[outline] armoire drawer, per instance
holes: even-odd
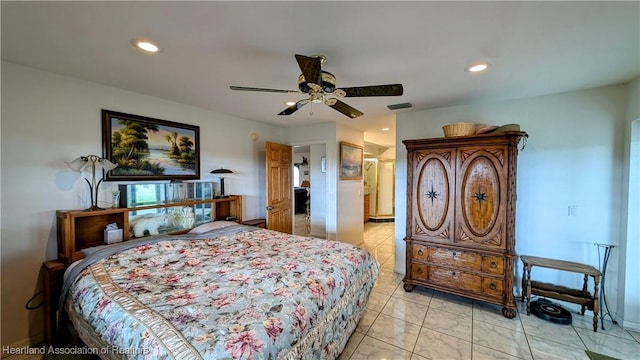
[[[504,296],[504,281],[501,279],[481,276],[453,269],[444,268],[436,266],[430,266],[425,264],[415,263],[411,265],[411,279],[421,281],[436,285],[482,294],[489,297],[496,298],[500,298]]]
[[[496,298],[500,298],[504,296],[504,285],[503,281],[498,279],[485,277],[482,280],[482,293],[485,295]]]
[[[482,277],[480,276],[468,273],[462,271],[434,266],[428,266],[428,280],[430,283],[457,289],[460,290],[470,291],[479,293],[482,289]]]
[[[428,250],[428,261],[433,264],[470,270],[478,271],[482,271],[482,255],[475,253],[443,248],[429,247]]]
[[[420,261],[428,261],[429,251],[429,247],[427,246],[414,243],[412,247],[412,259],[413,259]]]
[[[410,274],[412,279],[422,281],[427,281],[428,277],[428,266],[425,264],[416,263],[412,263],[411,266],[411,270]]]
[[[504,274],[504,258],[500,257],[490,256],[482,256],[482,272],[495,275],[500,275]]]

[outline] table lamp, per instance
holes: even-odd
[[[97,206],[98,200],[98,190],[99,186],[104,179],[102,178],[96,182],[96,170],[102,170],[109,171],[119,166],[105,158],[100,157],[96,155],[88,155],[86,156],[81,156],[69,162],[65,162],[73,171],[77,172],[88,171],[90,170],[92,175],[92,179],[91,183],[85,176],[85,180],[90,188],[91,204],[90,208],[84,209],[87,211],[104,210]]]
[[[214,174],[219,175],[220,181],[220,197],[223,198],[229,197],[228,196],[224,194],[224,174],[229,174],[234,172],[232,171],[227,169],[221,168],[211,171],[210,173]]]

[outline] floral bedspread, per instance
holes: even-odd
[[[378,273],[378,264],[366,250],[345,243],[302,237],[261,229],[219,236],[212,232],[184,238],[168,237],[134,247],[96,261],[82,270],[69,290],[66,309],[80,336],[88,345],[100,347],[98,353],[103,358],[180,359],[330,359],[338,357],[360,318]]]

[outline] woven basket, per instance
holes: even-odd
[[[468,123],[460,122],[458,123],[454,123],[443,126],[443,129],[445,137],[466,136],[475,134],[476,130],[477,124],[473,123]]]

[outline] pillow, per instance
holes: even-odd
[[[87,257],[91,255],[95,252],[99,250],[103,249],[109,246],[110,245],[98,245],[100,246],[96,246],[83,249],[80,251],[85,255],[83,256]]]
[[[213,221],[215,222],[211,222],[200,225],[192,229],[187,233],[191,234],[199,234],[233,225],[238,225],[238,223],[237,222],[229,221]]]

